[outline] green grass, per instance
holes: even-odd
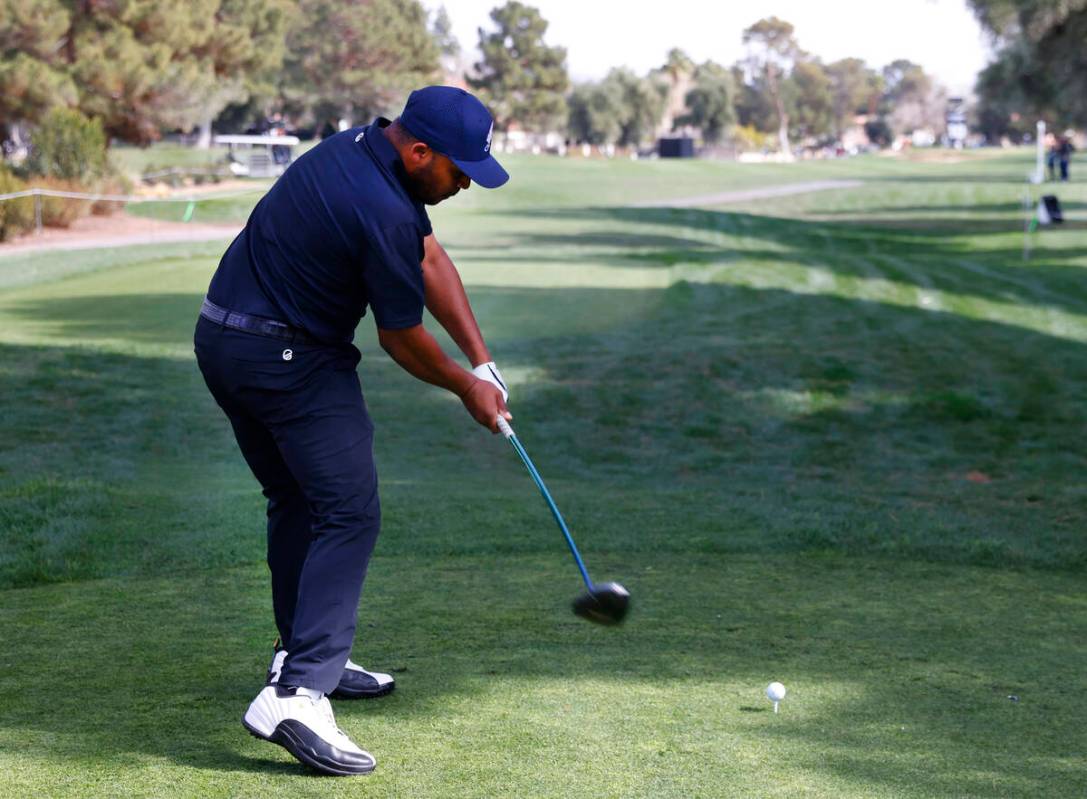
[[[206,150],[170,143],[157,143],[148,147],[140,147],[128,145],[114,145],[110,150],[110,157],[113,164],[119,171],[134,178],[139,178],[143,173],[157,169],[168,169],[172,167],[197,168],[208,167],[223,162],[227,153],[227,148],[214,146]]]
[[[1087,392],[1087,188],[1060,186],[1070,222],[1037,234],[1030,261],[1023,261],[1021,204],[1027,154],[937,163],[873,158],[786,166],[513,158],[511,186],[496,193],[475,189],[432,212],[437,232],[457,261],[490,344],[512,385],[515,425],[572,525],[594,577],[623,580],[636,601],[628,625],[615,631],[589,627],[566,612],[579,583],[558,534],[511,450],[473,426],[455,400],[410,380],[378,350],[368,319],[358,329],[364,391],[377,424],[385,525],[364,595],[356,653],[369,666],[396,669],[398,692],[372,704],[336,703],[339,724],[379,758],[378,772],[362,781],[308,777],[282,751],[245,736],[237,720],[261,680],[271,637],[259,494],[191,360],[191,324],[222,244],[3,257],[0,272],[0,617],[8,636],[0,730],[0,795],[113,796],[710,796],[1074,796],[1082,791],[1087,629],[1083,395]],[[862,187],[713,208],[662,209],[652,201],[771,184],[842,178],[864,180]],[[791,692],[777,716],[760,692],[774,678]]]
[[[158,142],[147,147],[116,144],[110,148],[110,159],[115,168],[134,179],[138,178],[146,172],[174,167],[189,168],[201,168],[222,165],[226,159],[228,152],[228,147],[213,145],[205,150],[169,142]],[[296,157],[316,144],[316,140],[308,140],[295,147],[294,152]]]
[[[253,207],[271,184],[267,181],[253,179],[245,182],[253,184],[252,188],[225,188],[207,196],[194,195],[190,198],[181,190],[177,199],[127,203],[126,210],[131,215],[166,221],[179,222],[186,221],[189,204],[193,203],[193,211],[187,221],[197,223],[234,224],[241,225],[246,221]]]

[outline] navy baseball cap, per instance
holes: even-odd
[[[483,104],[475,97],[463,89],[446,86],[429,86],[412,92],[400,117],[400,122],[412,135],[452,161],[470,178],[484,188],[498,188],[509,180],[509,175],[490,153],[494,121]]]

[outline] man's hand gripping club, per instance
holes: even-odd
[[[430,333],[421,324],[410,328],[395,330],[378,329],[379,343],[399,365],[418,379],[446,389],[456,394],[476,421],[494,433],[498,433],[497,420],[499,415],[508,420],[513,419],[507,408],[503,392],[493,381],[481,379],[460,366],[444,352]]]

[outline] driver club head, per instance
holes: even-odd
[[[619,584],[614,582],[594,584],[592,590],[577,599],[573,603],[573,610],[576,615],[596,623],[604,625],[616,625],[622,622],[628,610],[630,596],[628,591]]]

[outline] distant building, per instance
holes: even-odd
[[[948,146],[961,149],[965,144],[969,135],[965,109],[965,101],[960,97],[953,97],[948,99],[946,138]]]

